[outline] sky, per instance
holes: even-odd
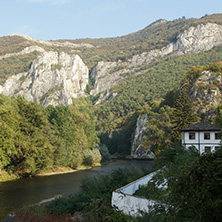
[[[77,39],[82,38],[100,38],[121,36],[141,30],[153,22],[161,18],[169,21],[183,17],[190,18],[199,18],[207,14],[222,13],[222,0],[0,0],[0,37],[15,34],[24,34],[32,37],[37,40]]]

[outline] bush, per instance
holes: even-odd
[[[106,145],[104,144],[103,143],[100,147],[100,150],[99,150],[102,157],[102,161],[109,161],[110,159],[110,154],[108,149]]]
[[[13,217],[12,222],[49,222],[64,222],[64,221],[68,222],[72,222],[72,219],[70,214],[59,215],[57,214],[51,214],[48,212],[46,212],[42,214],[39,212],[37,212],[35,208],[30,207],[30,208],[19,210],[18,209],[15,213],[15,217]]]
[[[201,221],[205,222],[212,221],[216,222],[222,221],[222,189],[221,191],[222,183],[221,179],[222,177],[222,149],[220,149],[214,153],[208,153],[201,155],[199,159],[195,163],[190,166],[190,169],[183,169],[180,174],[172,185],[172,203],[174,206],[177,217],[181,219],[180,222],[184,218],[190,218],[190,221]]]
[[[97,164],[100,163],[101,159],[101,155],[99,151],[99,149],[94,149],[90,150],[85,150],[83,153],[83,164],[87,166],[92,166]]]
[[[83,155],[78,151],[74,151],[70,157],[68,158],[71,159],[67,162],[69,162],[69,166],[74,169],[78,168],[83,162]]]
[[[46,213],[51,213],[55,214],[55,213],[60,215],[69,214],[73,214],[74,212],[74,207],[75,197],[73,196],[69,196],[68,198],[62,197],[57,198],[53,201],[46,205],[45,210]]]

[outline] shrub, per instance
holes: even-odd
[[[15,217],[13,217],[12,222],[49,222],[64,222],[64,221],[68,222],[72,222],[71,215],[67,214],[63,215],[53,214],[48,213],[50,212],[46,212],[42,214],[38,212],[37,212],[35,208],[30,207],[30,208],[19,210],[18,209],[15,213]]]
[[[102,161],[106,161],[110,160],[110,154],[108,149],[106,145],[104,144],[103,143],[100,147],[100,150],[99,150],[102,157]]]
[[[94,149],[90,150],[85,150],[83,153],[83,164],[87,166],[92,166],[98,164],[96,163],[100,163],[101,159],[101,155],[98,149]]]

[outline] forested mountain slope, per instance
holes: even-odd
[[[90,70],[100,61],[118,61],[118,59],[125,60],[135,55],[155,49],[160,49],[172,42],[176,41],[177,36],[192,26],[196,26],[200,24],[214,23],[215,24],[221,25],[222,21],[222,14],[215,14],[211,15],[206,15],[199,19],[189,18],[191,19],[176,19],[172,21],[160,20],[153,23],[142,30],[125,36],[112,38],[98,39],[88,39],[66,40],[46,41],[36,40],[30,37],[21,35],[16,35],[1,37],[0,40],[0,59],[5,58],[3,57],[10,54],[12,55],[21,52],[28,47],[38,47],[37,52],[41,48],[47,51],[53,50],[51,51],[65,52],[71,55],[74,54],[79,54]],[[19,62],[21,54],[12,60],[10,64]],[[28,59],[22,62],[26,64],[26,65],[31,63],[33,59]],[[18,72],[11,70],[13,73],[6,73],[12,75]],[[0,75],[1,77],[5,71],[0,70]],[[0,67],[2,67],[1,62]]]
[[[222,14],[206,15],[199,19],[192,18],[188,19],[182,18],[169,21],[161,19],[153,23],[142,30],[125,36],[113,38],[46,41],[36,40],[30,37],[21,35],[6,36],[0,38],[0,92],[9,96],[15,96],[20,95],[31,101],[36,100],[46,106],[50,104],[54,105],[63,104],[67,105],[73,103],[72,98],[88,97],[93,104],[97,104],[96,113],[98,124],[97,130],[111,130],[123,125],[128,117],[145,104],[158,100],[170,89],[175,86],[193,65],[203,65],[221,60],[222,28]]]

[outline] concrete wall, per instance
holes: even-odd
[[[140,185],[146,185],[152,178],[156,173],[157,172],[154,172],[133,182],[129,184],[114,191],[113,190],[112,197],[112,207],[113,207],[119,210],[128,215],[135,216],[133,217],[139,216],[141,215],[141,211],[145,212],[149,212],[150,207],[154,206],[157,202],[154,200],[148,200],[148,199],[136,196],[133,196],[133,195],[137,189],[138,190]]]

